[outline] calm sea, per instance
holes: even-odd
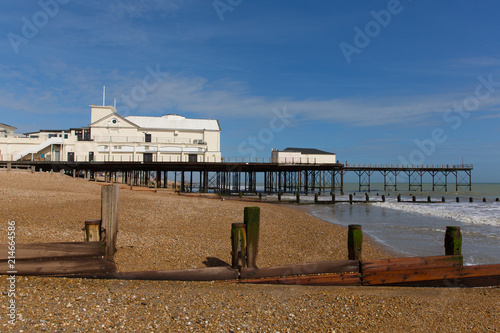
[[[400,191],[391,193],[383,192],[383,184],[372,184],[372,188],[369,194],[371,200],[380,200],[383,193],[386,197],[386,203],[355,204],[341,203],[334,205],[309,205],[310,212],[315,216],[329,222],[346,226],[350,224],[361,224],[365,234],[394,251],[409,256],[428,256],[444,254],[444,234],[447,226],[461,226],[463,241],[462,251],[465,264],[483,264],[500,263],[500,202],[496,202],[495,198],[500,198],[500,184],[473,184],[471,192],[408,192]],[[348,194],[354,194],[354,199],[361,200],[365,199],[365,194],[356,192],[357,184],[345,184],[345,191],[344,196],[337,195],[336,200],[348,200]],[[418,201],[426,201],[429,194],[434,202],[445,196],[445,203],[397,203],[397,193],[402,195],[403,200],[411,200],[411,196],[415,195]],[[314,197],[308,196],[300,199],[313,201]],[[473,197],[473,203],[469,202],[469,197]],[[332,200],[325,196],[322,200]],[[456,203],[456,197],[461,201]],[[487,202],[482,202],[485,197]]]

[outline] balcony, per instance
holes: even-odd
[[[207,143],[200,139],[180,138],[164,138],[158,137],[154,138],[154,137],[147,141],[145,137],[118,136],[95,136],[91,139],[96,142],[109,143],[117,144],[122,143],[146,143],[151,144],[149,143],[168,144],[188,144],[207,145]]]

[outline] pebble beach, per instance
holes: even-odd
[[[500,330],[500,288],[457,289],[453,288],[336,287],[260,285],[243,285],[215,282],[137,281],[26,277],[17,277],[17,319],[15,325],[8,324],[8,283],[4,275],[0,284],[0,331],[7,332],[309,332],[491,332]],[[236,199],[222,201],[214,195],[178,195],[168,189],[158,191],[121,186],[119,196],[119,228],[115,261],[119,272],[220,266],[231,262],[230,223],[242,222],[244,206],[257,206],[261,207],[261,225],[257,266],[264,267],[295,263],[347,259],[347,228],[322,221],[304,211],[277,204],[240,201]],[[8,221],[16,221],[16,243],[57,242],[83,241],[83,222],[100,218],[100,189],[103,184],[56,174],[0,171],[0,244],[6,244]],[[363,258],[368,260],[399,256],[367,238],[363,245]]]

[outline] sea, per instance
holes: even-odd
[[[384,192],[383,184],[372,184],[369,194],[371,203],[338,203],[334,205],[317,204],[307,206],[311,214],[327,222],[345,226],[352,224],[362,224],[363,233],[390,250],[405,256],[425,256],[444,255],[444,235],[447,226],[460,226],[463,240],[462,251],[465,265],[480,264],[500,264],[500,202],[496,201],[500,196],[500,184],[472,184],[472,191],[448,192],[425,191],[420,192],[412,191]],[[365,192],[357,192],[358,184],[344,184],[344,195],[336,195],[336,200],[349,200],[349,194],[353,195],[354,200],[365,200]],[[301,202],[314,202],[314,196],[301,196]],[[397,194],[401,194],[402,201],[411,201],[414,195],[419,203],[397,201]],[[444,196],[445,202],[426,203],[429,195],[432,201],[441,201]],[[319,200],[331,200],[331,196],[319,196]],[[380,202],[383,194],[386,201]],[[431,187],[424,184],[423,189]]]

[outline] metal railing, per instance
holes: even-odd
[[[162,138],[160,137],[156,138],[152,138],[149,142],[143,137],[116,136],[93,136],[92,139],[93,141],[98,142],[110,143],[111,141],[114,145],[121,143],[162,143],[185,144],[195,144],[206,145],[206,143],[195,139],[185,138]]]
[[[355,168],[377,168],[392,169],[390,168],[399,169],[407,169],[411,168],[416,169],[473,169],[473,164],[375,164],[353,163],[349,163],[345,162],[344,167]]]

